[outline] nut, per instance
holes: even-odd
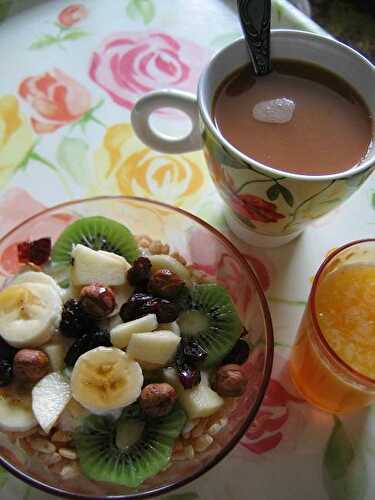
[[[40,350],[26,349],[21,349],[16,355],[13,362],[13,371],[16,378],[23,381],[33,382],[37,382],[47,374],[49,369],[49,359],[46,353]]]
[[[80,295],[80,302],[85,312],[93,318],[98,319],[105,318],[113,312],[116,306],[115,296],[111,288],[103,286],[99,284],[92,284],[82,288]]]
[[[142,391],[140,397],[140,405],[145,414],[151,417],[160,417],[169,414],[173,407],[177,399],[177,394],[174,388],[170,385],[166,383],[161,383],[159,384],[148,384]]]
[[[194,451],[198,453],[200,453],[204,451],[210,447],[214,440],[208,433],[197,438],[194,442]]]
[[[217,370],[213,386],[215,391],[222,397],[238,397],[242,395],[245,391],[247,383],[247,379],[242,372],[240,366],[235,364],[229,364],[221,367]]]
[[[169,299],[176,297],[185,285],[185,283],[177,274],[172,271],[168,269],[160,269],[153,274],[149,283],[149,289],[151,293],[162,298]]]

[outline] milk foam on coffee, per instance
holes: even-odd
[[[292,120],[295,108],[295,104],[292,100],[283,97],[283,98],[272,99],[270,100],[258,102],[254,107],[252,112],[254,119],[261,122],[282,124],[290,122]]]

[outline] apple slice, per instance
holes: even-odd
[[[225,401],[214,391],[210,387],[208,381],[208,377],[205,372],[201,372],[201,382],[191,389],[184,389],[174,368],[168,368],[163,370],[163,374],[165,381],[174,387],[178,395],[179,400],[188,415],[190,419],[202,418],[211,416],[219,410]]]
[[[35,417],[39,424],[46,433],[48,433],[56,423],[60,416],[71,399],[71,392],[70,385],[60,373],[54,372],[41,379],[34,387],[32,391],[32,409]]]
[[[133,334],[144,333],[148,333],[153,331],[158,327],[158,323],[155,314],[149,314],[135,320],[120,324],[112,329],[110,331],[111,341],[112,345],[121,349],[125,348],[128,346],[130,339]]]
[[[82,286],[95,283],[99,283],[105,286],[117,286],[124,285],[126,281],[126,275],[131,266],[125,258],[116,254],[100,250],[96,251],[79,243],[74,248],[72,252],[72,256],[71,279],[74,286]]]
[[[159,331],[144,333],[139,333],[131,336],[128,346],[127,353],[133,358],[140,361],[155,364],[160,366],[164,366],[175,356],[180,340],[182,339],[170,331],[163,330]]]

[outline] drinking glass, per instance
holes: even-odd
[[[317,308],[317,294],[327,275],[347,265],[375,264],[375,239],[369,239],[350,243],[338,249],[329,256],[320,267],[315,277],[307,304],[289,362],[289,371],[295,384],[307,401],[325,411],[336,414],[347,413],[362,407],[366,406],[375,400],[375,380],[349,366],[327,341],[319,325],[318,319],[319,315]],[[351,306],[354,315],[362,305],[359,300],[354,297]],[[360,359],[359,363],[364,363],[369,360]],[[372,353],[375,355],[375,339]],[[372,354],[368,352],[367,357]]]

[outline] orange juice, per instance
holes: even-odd
[[[289,365],[292,378],[307,400],[324,410],[334,413],[344,413],[369,404],[375,397],[375,265],[362,262],[336,265],[333,271],[323,272],[313,290],[300,327]]]

